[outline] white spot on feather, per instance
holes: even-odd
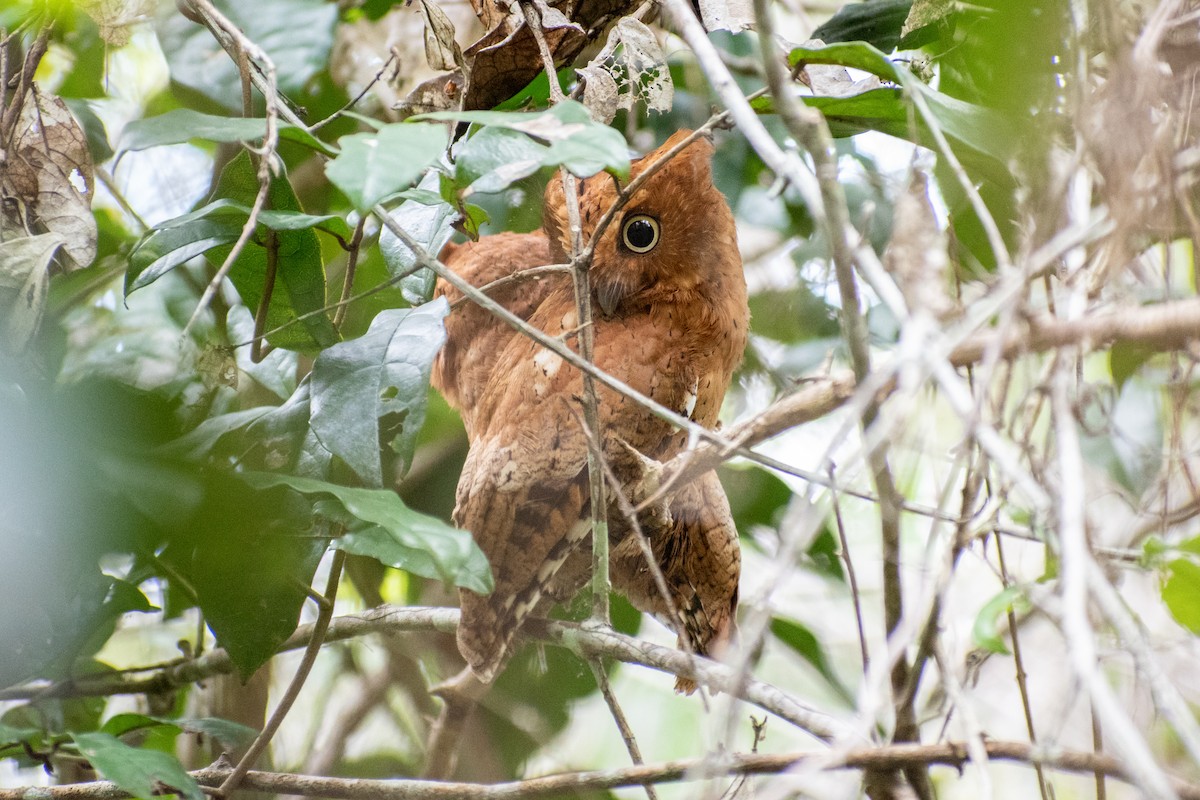
[[[549,350],[541,349],[534,358],[535,363],[542,371],[546,378],[551,378],[555,376],[564,360],[558,355]]]
[[[698,398],[698,391],[699,385],[698,379],[692,383],[684,399],[683,416],[691,418],[696,406]]]

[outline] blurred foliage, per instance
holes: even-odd
[[[75,113],[92,159],[110,174],[133,162],[144,171],[94,206],[98,259],[76,272],[54,267],[44,299],[34,298],[45,264],[12,255],[0,265],[0,310],[41,322],[27,347],[0,344],[0,535],[5,560],[0,588],[0,687],[105,674],[114,668],[98,657],[122,627],[207,628],[213,641],[185,634],[187,653],[223,646],[244,679],[268,662],[296,628],[323,555],[332,546],[360,557],[349,570],[357,601],[451,604],[455,585],[485,589],[492,576],[469,535],[447,524],[465,448],[461,422],[428,388],[430,366],[443,339],[444,304],[425,304],[434,281],[408,248],[368,215],[377,206],[434,254],[451,238],[539,227],[541,191],[558,165],[578,174],[628,175],[629,151],[706,121],[715,95],[685,52],[670,56],[676,103],[668,113],[622,112],[610,128],[573,101],[550,108],[544,75],[496,110],[433,113],[400,123],[382,108],[371,118],[348,112],[311,131],[283,120],[263,206],[251,231],[244,230],[258,196],[266,111],[257,92],[245,118],[239,69],[208,31],[164,2],[152,24],[121,23],[143,38],[123,44],[78,4],[19,1],[0,9],[0,24],[26,48],[51,18],[50,42],[70,59],[37,75]],[[996,267],[995,255],[961,181],[976,187],[1010,246],[1019,232],[1017,185],[1040,187],[1048,147],[1067,130],[1064,77],[1066,0],[986,0],[969,4],[870,0],[843,4],[812,34],[826,45],[791,45],[789,64],[850,67],[878,79],[867,91],[803,97],[824,113],[836,137],[852,223],[878,253],[891,239],[896,183],[854,136],[870,131],[931,147],[935,128],[946,135],[966,174],[938,159],[934,175],[951,230],[958,277],[964,284]],[[837,303],[822,238],[795,190],[781,188],[740,135],[718,132],[715,180],[731,204],[755,253],[752,342],[731,405],[742,404],[761,381],[776,395],[833,357],[841,357]],[[107,717],[103,699],[40,699],[10,704],[0,721],[0,755],[32,764],[25,749],[83,754],[102,772],[141,797],[169,786],[188,797],[201,796],[168,751],[181,729],[234,738],[246,733],[203,719]],[[334,116],[362,86],[348,80],[335,42],[354,25],[402,12],[401,3],[378,0],[335,4],[316,0],[216,1],[216,5],[272,57],[286,107],[308,126]],[[564,650],[527,648],[513,660],[478,717],[489,755],[463,767],[463,778],[510,776],[566,727],[576,703],[598,692],[588,665]],[[1109,365],[1116,393],[1088,408],[1086,453],[1131,496],[1143,491],[1162,466],[1163,420],[1149,354],[1116,347]],[[734,463],[720,469],[744,543],[761,542],[750,530],[778,530],[795,490],[763,468]],[[840,701],[851,703],[857,676],[839,671],[813,624],[780,616],[769,624],[774,640]],[[1163,599],[1181,625],[1200,631],[1200,571],[1191,555],[1167,561],[1158,553],[1164,577]],[[847,592],[836,533],[825,525],[797,561],[794,569]],[[447,678],[460,665],[447,641],[417,640],[408,693]],[[180,209],[170,186],[146,177],[185,153],[203,159],[202,190]],[[374,755],[351,754],[333,771],[366,776],[420,771],[413,759],[383,747]],[[1007,652],[997,622],[1024,597],[1009,588],[979,611],[974,638],[991,652]],[[758,58],[752,33],[713,35],[730,60]],[[188,324],[205,288],[244,237],[210,309]],[[769,95],[753,103],[777,141],[787,138]],[[615,598],[614,625],[635,633],[643,620],[623,599]],[[888,346],[897,332],[882,314],[872,316],[876,345]],[[161,60],[162,85],[136,85],[138,71]],[[760,77],[751,69],[737,77],[746,92],[760,88]],[[425,721],[412,710],[394,715],[414,728]],[[583,617],[582,600],[562,615]]]

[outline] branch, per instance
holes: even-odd
[[[529,641],[538,641],[570,649],[585,659],[605,657],[684,677],[715,691],[724,692],[766,710],[823,740],[863,741],[850,725],[809,707],[776,686],[753,679],[742,683],[728,665],[608,630],[599,630],[568,622],[531,619],[518,635]],[[0,692],[0,700],[60,697],[105,696],[124,694],[160,694],[214,675],[233,672],[233,664],[224,650],[216,649],[198,659],[156,670],[149,677],[106,676],[30,686]],[[375,633],[390,634],[423,631],[435,631],[453,635],[461,613],[455,608],[381,606],[361,613],[333,619],[323,641],[334,642]],[[305,647],[313,636],[314,625],[303,625],[281,646],[280,652]]]
[[[998,346],[1001,358],[1008,359],[1076,344],[1095,349],[1104,349],[1118,342],[1138,344],[1155,351],[1181,350],[1200,340],[1200,299],[1189,299],[1110,310],[1073,320],[1063,320],[1044,315],[1028,318],[1023,328],[1004,335]],[[854,377],[849,371],[841,371],[782,398],[750,419],[728,429],[723,436],[732,446],[708,442],[677,456],[665,464],[663,484],[672,486],[695,478],[744,450],[776,436],[798,425],[823,417],[846,403],[854,394]],[[995,347],[997,333],[982,331],[968,338],[950,353],[949,362],[956,367],[965,367],[979,362],[990,347]],[[890,393],[897,387],[890,382],[883,390]]]
[[[794,769],[846,770],[893,770],[905,767],[938,765],[961,769],[969,762],[966,747],[961,742],[929,745],[895,745],[856,748],[839,753],[733,754],[714,765],[711,759],[683,759],[642,766],[560,774],[496,784],[455,783],[405,779],[385,780],[334,778],[252,771],[244,777],[241,788],[259,792],[329,798],[333,800],[524,800],[528,798],[569,796],[579,792],[692,780],[700,776],[780,774]],[[1131,775],[1121,762],[1108,755],[1044,748],[1017,741],[987,741],[982,744],[989,759],[1042,766],[1067,772],[1098,773],[1129,782]],[[37,788],[36,795],[43,800],[116,800],[130,796],[112,782],[96,782]],[[201,786],[217,787],[229,774],[228,769],[210,768],[191,773]],[[1181,800],[1200,800],[1200,786],[1172,778],[1172,787]],[[27,800],[30,788],[0,790],[0,800]]]

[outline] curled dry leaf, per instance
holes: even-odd
[[[425,21],[424,42],[426,59],[430,67],[439,70],[452,70],[458,68],[463,60],[463,55],[455,39],[455,29],[453,23],[441,8],[430,0],[421,0],[420,4]]]
[[[62,248],[75,268],[89,266],[96,256],[97,228],[90,208],[94,187],[93,167],[85,134],[61,99],[43,92],[33,91],[26,96],[7,154],[6,169],[0,178],[0,194],[6,199],[13,199],[24,212],[23,227],[34,232],[48,231],[61,237]]]

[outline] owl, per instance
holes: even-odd
[[[433,383],[461,413],[471,444],[456,493],[455,524],[471,532],[492,566],[496,589],[487,597],[462,589],[458,647],[475,674],[484,682],[492,681],[511,653],[513,637],[527,617],[573,595],[587,579],[591,508],[586,466],[588,445],[580,420],[581,372],[469,301],[457,305],[446,320],[447,342],[434,364]],[[705,427],[714,428],[724,395],[746,344],[749,314],[733,215],[711,178],[712,142],[699,137],[647,179],[600,237],[589,274],[594,308],[594,361],[598,367],[670,409]],[[719,652],[733,634],[741,556],[727,500],[714,472],[674,490],[658,513],[646,512],[642,526],[670,594],[664,598],[626,519],[612,506],[609,512],[612,583],[639,608],[663,620],[680,634],[682,646],[704,655]],[[569,261],[570,239],[562,181],[553,179],[545,192],[542,229],[528,234],[502,234],[444,249],[441,260],[476,287],[529,267]],[[597,387],[604,455],[630,495],[646,475],[637,462],[668,460],[685,446],[687,436],[622,394]],[[530,324],[577,350],[578,317],[570,277],[560,273],[498,287],[491,296]],[[617,188],[609,175],[601,174],[576,182],[583,239],[588,242],[600,218],[617,199]],[[689,133],[683,130],[631,166],[634,178]],[[434,292],[456,302],[462,294],[441,280]],[[676,688],[689,692],[694,686],[682,679]]]

